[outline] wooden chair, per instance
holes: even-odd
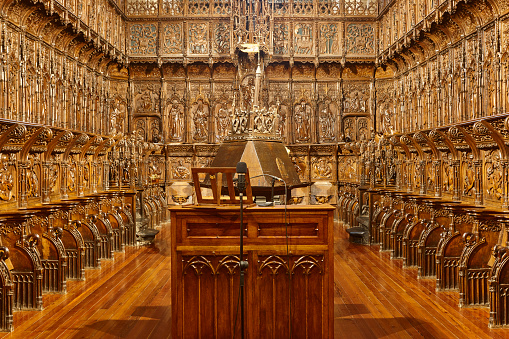
[[[43,269],[39,252],[37,246],[40,239],[40,234],[27,233],[30,229],[26,224],[28,220],[36,214],[34,212],[22,211],[9,213],[2,213],[2,220],[0,220],[1,235],[2,246],[8,247],[10,254],[9,258],[12,265],[11,273],[13,286],[13,310],[42,310],[42,291]]]

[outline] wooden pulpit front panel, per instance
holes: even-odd
[[[246,320],[245,324],[246,338],[287,338],[291,329],[293,338],[333,338],[333,236],[332,231],[333,207],[300,206],[287,208],[288,230],[285,226],[284,207],[249,208],[244,211],[245,238],[244,247],[249,266],[246,272],[245,301]],[[172,292],[173,336],[180,338],[232,338],[238,306],[239,286],[239,241],[240,227],[239,208],[231,207],[206,208],[196,207],[186,208],[176,207],[171,209],[172,245]],[[240,309],[237,318],[236,337],[240,337]]]

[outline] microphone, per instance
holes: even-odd
[[[245,175],[247,172],[247,166],[245,162],[238,162],[236,166],[236,171],[238,175],[237,186],[239,192],[244,193],[246,186],[246,182]]]

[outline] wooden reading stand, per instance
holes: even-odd
[[[261,207],[252,205],[244,208],[244,257],[249,263],[245,277],[245,338],[289,338],[291,332],[291,338],[334,338],[334,304],[333,217],[334,207],[330,205],[300,205]],[[240,222],[239,200],[233,187],[234,168],[192,168],[198,206],[174,206],[169,208],[171,215],[171,276],[172,338],[240,338],[240,311],[237,306],[239,295],[239,266]],[[201,197],[199,173],[209,174],[213,197],[208,199]],[[222,174],[226,176],[229,197],[221,199]],[[246,177],[247,185],[246,204],[253,203],[248,173]]]
[[[191,168],[192,175],[196,194],[196,199],[198,204],[214,204],[218,205],[225,204],[240,204],[240,200],[236,196],[233,178],[236,173],[236,167],[211,167],[209,168]],[[205,174],[209,175],[210,181],[210,187],[213,194],[213,198],[203,198],[200,185],[199,174]],[[248,169],[245,175],[246,181],[246,192],[245,196],[246,198],[245,203],[249,204],[253,204],[252,189],[250,183],[249,171]],[[222,188],[223,176],[226,176],[226,180],[228,191],[228,199],[221,196]],[[220,175],[222,180],[218,180]]]

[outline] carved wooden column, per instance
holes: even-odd
[[[19,185],[18,194],[19,195],[18,206],[21,208],[25,208],[28,206],[27,201],[27,186],[28,174],[28,170],[30,167],[30,161],[24,160],[20,160],[18,163],[18,181]]]
[[[447,124],[451,124],[455,121],[453,118],[453,103],[454,85],[453,64],[454,58],[453,51],[449,44],[449,46],[447,49],[448,57],[449,62],[447,66],[448,68],[448,81],[447,81],[449,89],[448,92],[447,103],[446,101],[447,107],[447,111],[448,121],[446,121]]]
[[[127,119],[128,127],[128,132],[132,132],[135,128],[134,124],[133,123],[133,116],[134,104],[133,106],[134,98],[134,87],[133,80],[129,78],[128,85],[127,105],[128,121]]]
[[[76,180],[77,192],[77,196],[84,196],[84,175],[83,177],[84,171],[85,162],[86,161],[80,160],[76,162]]]
[[[100,178],[99,167],[99,166],[98,162],[94,159],[91,163],[90,178],[90,184],[91,192],[93,193],[97,193],[98,178]]]
[[[473,161],[476,180],[475,181],[475,204],[480,205],[484,204],[483,203],[483,178],[482,167],[483,163],[481,159],[477,159]]]
[[[501,60],[500,43],[495,44],[494,57],[494,64],[495,84],[496,84],[495,88],[496,93],[495,98],[496,102],[495,103],[496,111],[493,112],[493,114],[500,114],[504,112],[503,109],[502,90],[501,92],[502,87]],[[501,40],[500,33],[500,24],[498,21],[495,26],[496,30],[496,37],[499,42]]]
[[[460,102],[460,107],[461,111],[459,115],[460,120],[467,120],[468,118],[467,111],[468,107],[467,103],[467,72],[464,62],[465,64],[464,60],[462,60],[461,79],[461,89],[459,98]],[[463,56],[462,59],[464,58],[464,45],[466,42],[464,41],[462,47]]]
[[[421,178],[421,185],[419,193],[422,194],[426,194],[426,186],[427,182],[426,177],[426,162],[425,160],[421,160],[419,161],[420,165],[420,172],[419,174]]]
[[[441,160],[435,160],[434,159],[433,164],[435,175],[435,196],[437,197],[441,197],[442,195],[441,167]]]
[[[108,190],[110,187],[109,177],[110,167],[110,161],[109,163],[108,158],[106,155],[105,160],[102,161],[103,166],[102,171],[102,189],[104,190]]]
[[[399,159],[397,157],[394,163],[396,174],[396,189],[401,190],[403,189],[404,184],[402,181],[402,167],[401,169],[403,162]]]
[[[61,166],[60,164],[61,172],[61,176],[60,180],[61,184],[60,188],[61,198],[63,199],[67,199],[68,197],[68,176],[69,166],[70,166],[68,161],[62,161]]]
[[[453,200],[461,200],[461,194],[460,184],[461,186],[460,179],[460,160],[456,159],[455,160],[451,160],[451,165],[453,172],[453,181],[454,179],[453,186]]]
[[[441,72],[440,66],[441,64],[441,56],[437,55],[436,62],[437,66],[437,79],[438,79],[437,83],[436,92],[437,98],[436,102],[437,102],[436,110],[437,118],[437,122],[436,127],[443,125],[443,112],[441,103],[443,102],[442,94],[441,87],[442,89]],[[437,50],[437,54],[438,54],[439,51]]]
[[[10,46],[7,42],[6,33],[6,24],[4,18],[0,18],[2,26],[1,39],[0,62],[0,93],[1,97],[0,106],[0,118],[6,118],[8,106],[8,50]]]
[[[18,108],[18,115],[13,117],[14,120],[26,121],[26,109],[28,100],[30,100],[26,92],[27,90],[27,85],[26,62],[27,56],[25,36],[25,27],[21,25],[19,53],[20,51],[19,60],[20,65],[19,72],[19,85],[17,94]]]
[[[412,169],[411,163],[412,165],[413,163],[414,162],[410,159],[408,159],[404,161],[405,165],[406,183],[405,183],[407,187],[407,192],[411,193],[412,191],[413,193],[413,173],[409,170]]]
[[[500,163],[501,163],[502,171],[502,207],[505,211],[509,209],[509,160],[501,160]]]
[[[484,114],[483,89],[484,91],[483,74],[484,70],[483,69],[483,45],[482,32],[481,27],[477,27],[477,37],[478,41],[477,42],[478,46],[477,51],[477,60],[476,64],[477,68],[477,88],[476,90],[478,99],[477,104],[475,118],[483,116]]]
[[[50,197],[51,187],[49,187],[50,181],[50,169],[52,165],[52,161],[43,161],[41,165],[42,169],[42,178],[41,182],[42,182],[41,188],[42,200],[43,203],[49,203],[50,201]]]

